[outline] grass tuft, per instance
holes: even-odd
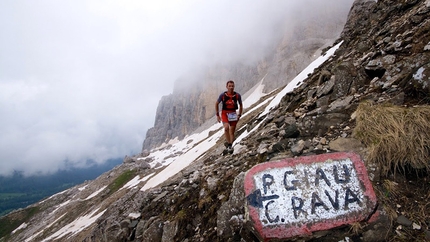
[[[369,155],[367,162],[376,164],[380,166],[382,175],[386,176],[390,173],[399,171],[404,173],[411,168],[417,172],[419,170],[424,170],[428,173],[430,169],[430,106],[422,106],[407,108],[389,104],[377,105],[372,105],[368,101],[360,104],[356,111],[357,117],[357,124],[352,135],[369,147]]]
[[[359,223],[360,222],[354,222],[356,223],[352,223],[350,228],[349,231],[349,232],[355,234],[353,235],[357,235],[362,232],[362,231],[364,227],[364,226]]]
[[[398,197],[400,192],[398,189],[398,184],[396,182],[389,180],[385,179],[383,182],[383,186],[385,191],[385,196],[389,198],[390,197],[395,196],[393,197]]]

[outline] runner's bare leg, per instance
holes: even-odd
[[[235,135],[235,132],[236,126],[230,126],[229,133],[230,139],[229,143],[233,144],[233,142],[235,138],[234,133]]]
[[[223,123],[224,127],[225,139],[226,137],[226,142],[231,143],[232,143],[231,140],[230,131],[230,127],[229,123]]]

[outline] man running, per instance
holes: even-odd
[[[235,138],[234,135],[237,123],[242,115],[243,108],[241,96],[240,94],[234,91],[235,85],[233,80],[229,80],[226,84],[227,91],[220,94],[217,100],[215,106],[217,119],[218,123],[222,121],[224,128],[224,132],[226,140],[225,144],[226,148],[225,152],[233,153],[232,145]],[[220,117],[219,108],[219,103],[222,103],[222,111]],[[237,113],[236,111],[239,107],[239,112]]]

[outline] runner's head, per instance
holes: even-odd
[[[229,80],[228,82],[227,80],[226,87],[229,93],[233,93],[234,91],[234,89],[235,85],[233,80]]]

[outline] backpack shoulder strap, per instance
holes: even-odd
[[[227,97],[227,92],[224,92],[222,98],[223,103],[225,100],[226,95]]]
[[[226,96],[234,101],[236,101],[237,103],[239,96],[238,98],[238,93],[234,92],[232,96],[229,96],[227,92],[228,91],[225,91],[223,96],[222,99],[223,103],[224,101]]]

